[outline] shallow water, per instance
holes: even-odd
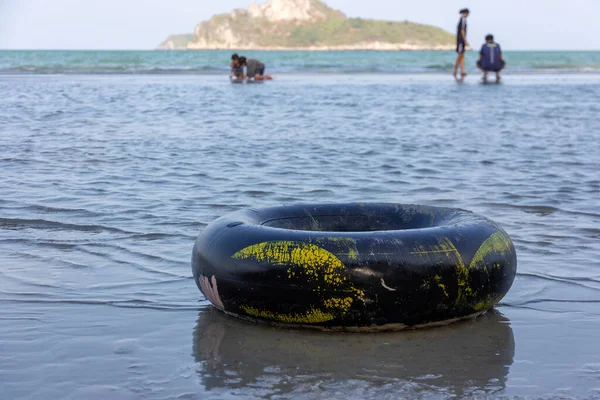
[[[0,50],[0,74],[73,74],[77,75],[96,74],[153,74],[220,75],[228,73],[231,51],[56,51]],[[239,52],[265,61],[268,73],[281,74],[382,74],[451,73],[456,56],[455,51],[263,51]],[[506,74],[573,73],[600,74],[600,51],[505,51],[504,56],[507,61]],[[466,65],[474,70],[479,51],[466,52]]]
[[[500,85],[479,85],[474,76],[461,86],[442,75],[349,75],[289,75],[263,85],[231,85],[217,76],[3,76],[0,85],[0,390],[6,398],[301,398],[396,398],[403,395],[442,398],[471,395],[600,397],[600,353],[597,340],[600,323],[600,145],[598,140],[600,75],[511,75]],[[470,209],[500,222],[514,240],[518,255],[518,275],[512,289],[495,311],[478,319],[438,329],[370,335],[291,331],[239,322],[212,310],[191,279],[190,259],[194,238],[212,219],[239,208],[301,203],[350,201],[415,203]]]

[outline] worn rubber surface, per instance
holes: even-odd
[[[490,220],[466,210],[410,205],[382,204],[334,204],[330,205],[303,205],[262,209],[246,209],[219,218],[205,228],[196,241],[192,257],[193,275],[200,290],[214,306],[233,315],[270,322],[319,327],[328,329],[369,330],[364,328],[425,326],[475,315],[493,307],[509,290],[516,274],[516,253],[507,232]]]

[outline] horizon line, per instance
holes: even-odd
[[[0,48],[0,51],[89,51],[115,51],[128,51],[149,52],[153,51],[162,52],[209,52],[232,51],[238,51],[234,48],[230,49],[161,49],[153,48],[143,49],[139,48],[125,49],[99,48],[80,49],[80,48],[71,49],[65,48]],[[289,49],[279,49],[275,50],[267,49],[258,49],[250,51],[278,52],[313,52],[317,53],[324,52],[356,52],[360,51],[379,52],[454,52],[454,50],[372,50],[368,49],[330,50],[311,50]],[[577,48],[569,49],[546,49],[542,48],[534,49],[507,49],[504,46],[503,51],[514,52],[538,52],[542,51],[551,52],[600,52],[600,48],[596,49]],[[470,52],[478,53],[478,50],[472,49]]]

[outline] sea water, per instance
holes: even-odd
[[[231,85],[227,78],[226,52],[0,52],[0,397],[38,399],[63,398],[107,399],[340,398],[391,399],[416,396],[440,398],[479,396],[600,397],[600,148],[599,53],[539,53],[539,61],[529,54],[507,53],[508,65],[524,65],[521,71],[508,69],[502,85],[480,85],[469,58],[470,76],[460,85],[450,76],[453,53],[263,53],[268,69],[277,79],[262,85]],[[191,279],[190,258],[195,237],[216,217],[244,207],[357,201],[409,203],[469,209],[498,221],[512,237],[518,254],[518,275],[510,292],[494,310],[479,319],[435,329],[376,334],[323,333],[280,329],[240,322],[213,310]]]
[[[0,50],[0,74],[178,74],[211,75],[228,73],[231,51],[4,51]],[[452,70],[456,56],[455,52],[439,51],[337,51],[315,52],[293,51],[238,51],[239,55],[259,59],[266,64],[268,72],[282,74],[391,74],[446,73]],[[545,52],[541,51],[508,51],[503,54],[508,66],[506,73],[546,74],[551,73],[600,73],[600,51]],[[478,55],[476,51],[466,53],[466,64],[474,69]]]

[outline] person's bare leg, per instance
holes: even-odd
[[[482,77],[483,82],[487,82],[487,79],[488,71],[487,71],[479,65],[479,62],[477,65],[478,69],[480,69],[481,70],[483,74],[483,79]]]
[[[271,80],[272,80],[272,77],[269,75],[255,75],[254,78],[256,81]]]
[[[465,71],[465,66],[464,53],[461,53],[460,56],[460,61],[461,77],[464,78],[467,74]]]
[[[456,79],[457,79],[457,75],[458,71],[461,61],[461,59],[463,55],[460,52],[457,56],[453,73],[453,77]]]
[[[502,65],[500,69],[496,72],[496,81],[498,84],[501,80],[500,72],[505,68],[506,64],[503,60],[502,63]]]

